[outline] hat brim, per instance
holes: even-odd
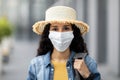
[[[80,30],[82,35],[88,32],[89,30],[89,26],[85,23],[81,21],[73,20],[54,20],[50,21],[39,21],[35,23],[32,27],[33,27],[33,31],[39,35],[41,35],[43,31],[45,26],[49,23],[52,23],[50,24],[55,23],[68,23],[75,24]]]

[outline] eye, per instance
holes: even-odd
[[[65,25],[63,29],[66,31],[67,31],[71,30],[71,26],[67,25],[66,26]]]
[[[59,28],[55,27],[51,29],[53,31],[57,31],[58,29]]]

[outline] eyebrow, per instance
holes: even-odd
[[[53,26],[55,25],[51,26],[52,27],[59,27],[57,25]],[[66,26],[71,26],[69,25],[63,25]]]
[[[50,26],[53,27],[59,27],[57,26]]]
[[[70,25],[63,25],[66,26],[72,26]]]

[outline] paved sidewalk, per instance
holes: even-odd
[[[38,41],[31,41],[33,42],[25,41],[15,41],[14,45],[13,43],[14,47],[13,51],[10,55],[10,59],[9,63],[4,65],[3,70],[4,68],[4,73],[1,77],[0,75],[0,80],[26,80],[27,73],[28,67],[30,61],[35,55],[37,51],[36,50],[38,47]],[[100,73],[101,71],[102,79],[105,80],[120,80],[120,78],[118,77],[114,74],[110,72],[108,67],[105,65],[100,65],[98,66],[99,68]]]
[[[99,66],[99,70],[101,74],[102,80],[120,80],[120,77],[117,76],[117,74],[113,73],[107,65],[99,65],[98,68]]]
[[[4,64],[3,69],[4,73],[3,74],[0,78],[0,80],[26,80],[27,72],[29,63],[31,59],[35,56],[37,47],[37,43],[33,42],[23,41],[18,41],[13,44],[14,46],[13,52],[10,54],[10,60],[8,64]]]

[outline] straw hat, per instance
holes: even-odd
[[[81,21],[76,20],[76,11],[72,8],[64,6],[54,6],[56,7],[52,7],[46,10],[46,12],[45,21],[40,21],[36,22],[33,26],[33,31],[38,34],[41,35],[43,31],[46,24],[51,23],[52,24],[53,23],[57,23],[55,22],[60,23],[70,23],[74,24],[80,29],[82,34],[86,34],[84,33],[88,32],[89,28],[89,26],[85,23]]]

